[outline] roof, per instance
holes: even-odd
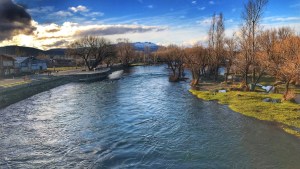
[[[16,60],[15,62],[18,64],[23,62],[30,57],[15,57],[15,61]]]
[[[41,60],[34,57],[15,57],[16,62],[15,60],[15,62],[18,64],[19,64],[29,59],[30,59],[32,63],[46,63],[46,61],[45,60]]]
[[[0,58],[4,58],[8,60],[14,61],[16,60],[12,57],[7,55],[0,55]]]

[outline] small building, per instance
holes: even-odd
[[[38,59],[34,57],[16,57],[15,60],[15,68],[18,69],[19,73],[27,73],[40,71],[47,70],[47,66],[46,61]]]
[[[14,70],[15,63],[15,59],[13,57],[5,55],[0,55],[0,77],[8,76],[15,73],[15,68]]]

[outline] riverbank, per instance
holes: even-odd
[[[119,70],[124,69],[122,65],[118,65],[111,67],[109,71],[102,71],[104,72],[98,71],[101,73],[95,72],[85,72],[78,70],[80,69],[57,72],[50,76],[44,75],[40,75],[39,78],[19,79],[12,79],[11,81],[17,81],[11,84],[9,79],[7,81],[10,83],[4,82],[0,87],[0,109],[8,106],[17,102],[25,99],[37,94],[54,88],[71,82],[79,82],[81,78],[86,78],[87,74],[91,78],[100,78],[97,80],[101,80],[111,72]]]
[[[293,135],[300,137],[300,108],[299,104],[294,103],[286,101],[278,103],[276,102],[264,102],[263,99],[268,99],[276,101],[280,100],[282,98],[282,94],[268,94],[256,92],[249,92],[231,91],[224,93],[205,91],[190,90],[191,93],[201,99],[208,101],[214,100],[221,104],[226,104],[234,111],[250,117],[252,117],[261,120],[273,122],[277,123],[284,131]]]
[[[45,80],[38,82],[33,83],[29,83],[12,88],[0,91],[0,108],[3,108],[12,104],[30,97],[37,94],[65,84],[69,83],[70,79],[69,78],[61,77],[53,77],[46,80]]]

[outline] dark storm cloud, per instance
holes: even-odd
[[[31,34],[34,30],[35,29],[32,25],[31,23],[32,19],[30,15],[26,12],[24,8],[12,2],[12,0],[0,0],[0,40],[6,40],[11,39],[14,35],[21,34]]]

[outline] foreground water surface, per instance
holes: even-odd
[[[174,83],[168,83],[168,73],[164,66],[154,66],[150,67],[133,67],[130,72],[124,74],[121,79],[112,81],[108,80],[89,84],[83,83],[72,83],[44,92],[0,110],[0,168],[300,168],[300,140],[285,133],[274,125],[243,116],[230,110],[227,106],[220,105],[215,102],[205,102],[198,99],[188,92],[189,86],[188,82]]]

